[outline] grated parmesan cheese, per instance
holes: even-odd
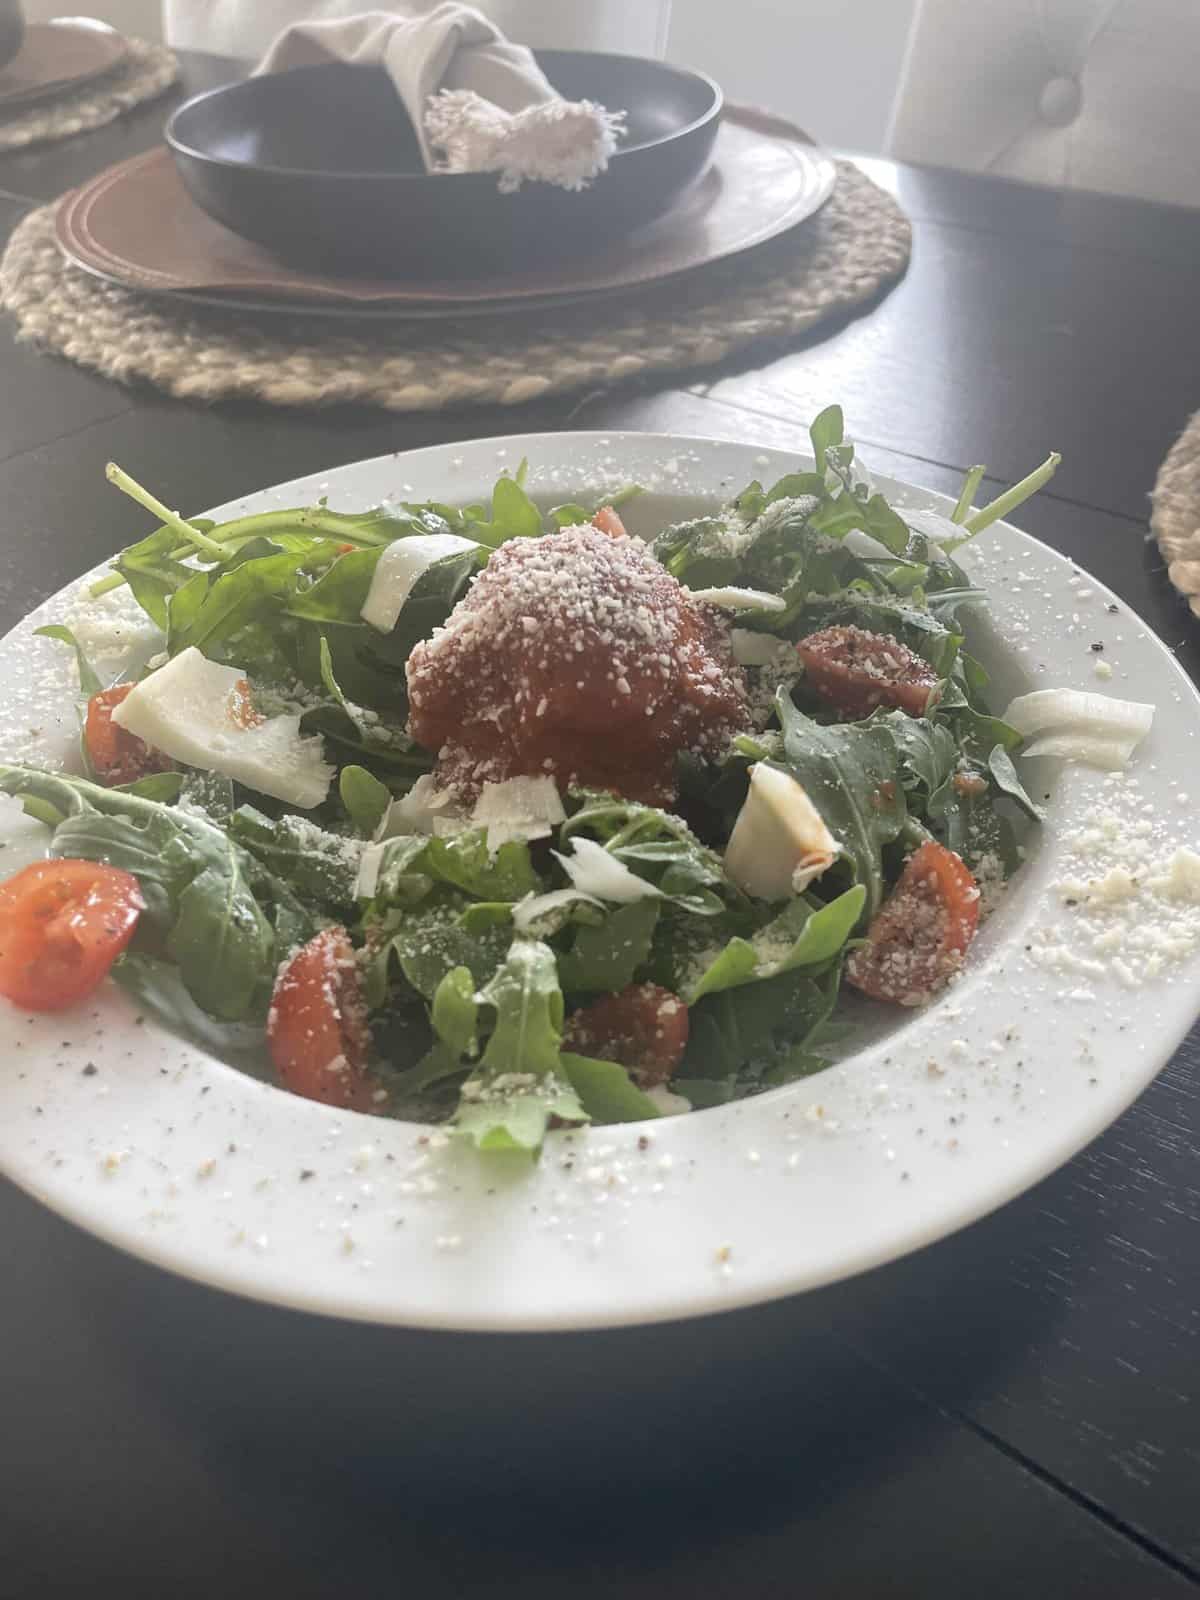
[[[1129,988],[1140,988],[1200,951],[1200,853],[1185,847],[1166,848],[1166,842],[1156,842],[1154,821],[1138,808],[1137,814],[1123,815],[1113,809],[1102,809],[1083,826],[1063,835],[1065,872],[1053,886],[1059,909],[1032,930],[1026,947],[1026,958],[1037,967],[1077,977],[1099,979],[1110,975]],[[1136,794],[1131,795],[1125,809],[1133,813]],[[1121,781],[1111,778],[1106,785],[1110,793]]]

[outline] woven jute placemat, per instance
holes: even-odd
[[[1200,416],[1199,412],[1194,415],[1160,467],[1152,497],[1151,527],[1168,567],[1168,575],[1175,588],[1187,599],[1194,614],[1200,617]]]
[[[447,321],[350,323],[300,315],[251,314],[178,306],[100,281],[64,260],[54,241],[54,205],[33,212],[16,228],[0,266],[0,303],[17,319],[19,336],[122,382],[146,381],[177,397],[209,401],[238,397],[298,408],[358,401],[405,413],[484,403],[511,405],[657,371],[702,369],[757,341],[795,336],[869,301],[904,272],[911,246],[910,224],[894,200],[849,163],[841,163],[834,194],[818,216],[767,246],[638,292],[549,310]]]
[[[125,60],[109,74],[59,98],[36,103],[24,111],[0,122],[0,151],[9,151],[38,143],[57,141],[110,124],[130,109],[162,95],[176,80],[179,65],[174,54],[163,46],[132,38],[126,40],[127,52]]]

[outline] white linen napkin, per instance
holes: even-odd
[[[606,168],[624,126],[624,112],[612,113],[591,101],[568,102],[558,95],[527,48],[509,42],[495,25],[474,8],[448,0],[423,13],[411,5],[392,12],[375,11],[342,20],[301,22],[283,30],[271,47],[255,75],[336,60],[386,66],[412,121],[429,172],[491,171],[498,173],[501,192],[513,192],[526,180],[549,182],[573,191],[587,187]]]

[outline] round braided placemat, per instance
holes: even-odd
[[[173,53],[164,47],[134,38],[127,38],[127,56],[111,73],[59,98],[39,102],[28,109],[0,122],[0,151],[9,151],[37,143],[59,140],[109,124],[131,109],[162,95],[176,80],[179,65]]]
[[[705,367],[756,341],[797,335],[872,298],[905,270],[911,246],[910,225],[897,204],[849,163],[841,163],[834,193],[818,216],[766,246],[642,291],[554,309],[459,320],[334,325],[302,314],[260,315],[178,306],[101,282],[65,260],[55,244],[53,205],[33,212],[15,230],[0,266],[0,303],[16,317],[20,336],[122,382],[145,380],[178,397],[208,401],[247,396],[285,407],[357,402],[408,412],[484,403],[514,404],[645,373]]]
[[[1151,527],[1168,567],[1168,574],[1173,585],[1187,599],[1194,614],[1200,617],[1200,415],[1199,411],[1191,419],[1160,468],[1152,497]]]

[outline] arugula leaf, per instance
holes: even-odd
[[[75,653],[81,695],[89,699],[94,695],[103,691],[104,685],[92,667],[77,639],[70,629],[63,625],[51,624],[34,629],[35,635],[50,638],[68,645]]]
[[[164,938],[191,996],[202,1007],[223,1021],[241,1021],[252,1013],[264,1014],[279,956],[316,930],[311,916],[284,882],[270,873],[219,828],[201,817],[132,794],[102,788],[86,780],[14,766],[0,766],[0,791],[40,802],[59,817],[50,845],[51,855],[100,861],[129,870],[138,878],[146,904],[142,922]]]
[[[694,1080],[750,1087],[786,1079],[769,1077],[773,1073],[784,1075],[793,1070],[795,1058],[829,1016],[836,1001],[841,970],[836,965],[822,978],[807,978],[788,971],[756,983],[739,985],[706,995],[689,1010],[690,1034],[687,1050],[674,1089],[697,1103],[687,1085]]]
[[[1003,745],[997,744],[988,755],[988,767],[992,777],[1001,793],[1012,799],[1035,823],[1044,821],[1044,812],[1031,798],[1018,776],[1013,761]]]
[[[243,805],[230,815],[225,825],[228,835],[303,898],[314,901],[326,912],[339,916],[354,904],[354,892],[362,846],[360,842],[329,833],[306,819],[287,813],[274,820],[251,805]]]
[[[689,827],[679,818],[660,809],[599,791],[573,791],[570,798],[582,803],[560,828],[560,840],[566,842],[579,833],[597,839],[613,856],[656,887],[664,898],[697,916],[712,917],[720,915],[728,904],[745,905],[745,896],[726,878],[720,855],[701,844]]]
[[[185,986],[178,967],[172,963],[137,951],[127,951],[113,967],[111,976],[142,1007],[172,1032],[183,1035],[228,1063],[257,1076],[265,1074],[264,1030],[260,1022],[221,1022],[199,1007]]]
[[[474,1057],[477,1050],[476,1024],[478,1008],[475,996],[476,985],[472,973],[464,966],[447,971],[434,992],[430,1015],[434,1038],[433,1045],[416,1065],[400,1073],[394,1081],[393,1092],[395,1098],[409,1099],[432,1086],[467,1070],[463,1057]]]
[[[365,838],[373,838],[391,804],[391,791],[363,767],[351,764],[344,767],[339,776],[339,796],[352,823]]]
[[[490,521],[473,523],[470,535],[492,548],[498,548],[501,544],[514,537],[536,538],[542,536],[543,528],[541,513],[522,487],[523,471],[519,471],[517,478],[502,477],[496,482],[493,491]]]
[[[225,1021],[239,1021],[247,1015],[260,992],[264,976],[273,974],[274,930],[255,898],[242,854],[229,848],[204,865],[178,896],[175,921],[167,940],[167,951],[177,963],[184,986],[201,1007]]]
[[[173,593],[168,606],[167,651],[173,656],[193,646],[212,659],[223,659],[231,653],[236,654],[241,635],[251,623],[269,623],[282,610],[285,599],[296,590],[298,579],[297,558],[289,551],[253,559],[215,576],[205,573],[197,573]]]
[[[686,1078],[676,1078],[672,1080],[672,1091],[686,1098],[694,1110],[706,1109],[726,1104],[732,1100],[736,1091],[736,1083],[733,1075],[722,1079]]]
[[[173,805],[180,799],[184,785],[184,775],[176,770],[150,774],[127,784],[113,786],[117,791],[162,804]]]
[[[434,1031],[443,1046],[457,1059],[474,1052],[477,1034],[477,1004],[475,996],[476,983],[468,967],[456,967],[446,974],[435,992],[431,1009],[431,1020]]]
[[[506,842],[493,853],[488,851],[486,829],[480,828],[445,838],[436,836],[427,840],[419,869],[479,900],[514,902],[529,894],[538,894],[544,886],[532,865],[528,843],[517,840]]]
[[[586,1121],[586,1113],[561,1064],[560,1050],[564,1010],[553,951],[541,941],[519,940],[512,945],[506,960],[478,996],[480,1003],[495,1009],[495,1025],[478,1067],[463,1086],[453,1126],[482,1150],[516,1150],[536,1153],[540,1148],[551,1116],[566,1122]]]
[[[831,405],[818,414],[810,426],[810,437],[815,463],[815,472],[819,475],[824,475],[826,468],[826,454],[830,447],[841,445],[844,437],[844,418],[842,408],[837,405]]]
[[[609,913],[599,925],[575,924],[573,941],[569,949],[557,956],[561,987],[568,993],[603,991],[617,992],[631,985],[638,970],[648,959],[661,908],[661,902],[646,898],[619,907]]]
[[[817,908],[804,897],[798,897],[780,914],[750,939],[735,937],[701,975],[685,997],[690,1007],[707,995],[740,986],[768,980],[786,972],[826,966],[842,952],[862,914],[867,892],[858,884],[827,905]]]
[[[373,547],[346,552],[330,565],[311,586],[288,597],[286,610],[287,616],[306,621],[358,624],[383,547]]]
[[[461,902],[443,894],[410,908],[387,915],[380,927],[376,953],[367,969],[365,986],[368,1006],[376,1010],[384,1004],[390,990],[393,961],[398,966],[411,990],[432,1003],[445,976],[456,968],[468,968],[476,985],[485,984],[504,961],[511,942],[511,927],[501,923],[463,925]]]
[[[587,1117],[595,1124],[614,1124],[656,1119],[662,1115],[656,1103],[633,1083],[626,1068],[617,1063],[564,1053],[560,1057],[561,1069],[577,1095]]]
[[[801,783],[844,850],[858,882],[866,891],[862,920],[869,923],[882,903],[886,889],[881,850],[899,836],[907,810],[896,746],[889,729],[874,722],[821,726],[795,708],[786,690],[781,690],[775,701],[784,736],[785,768]]]
[[[952,731],[944,723],[926,718],[916,718],[897,709],[874,712],[869,724],[884,727],[896,746],[901,766],[902,780],[906,789],[927,800],[951,778],[959,764],[960,751]]]

